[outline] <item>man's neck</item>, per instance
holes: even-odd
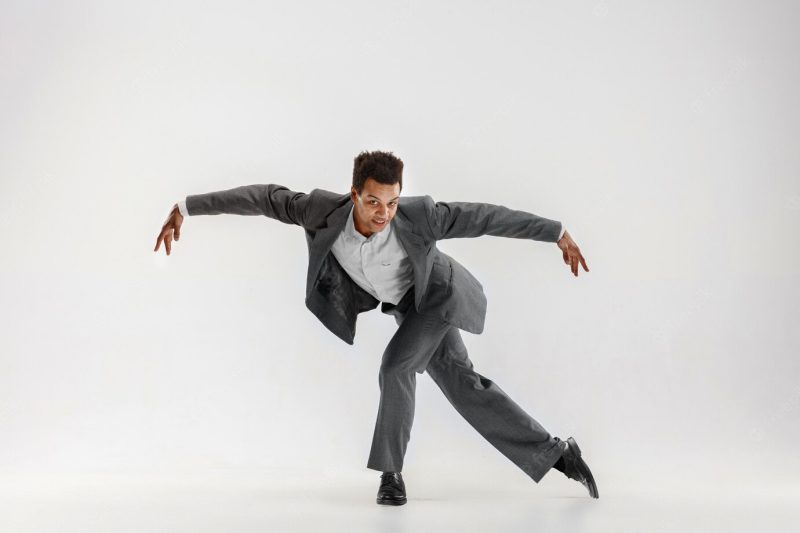
[[[360,223],[357,217],[355,217],[355,212],[354,215],[354,220],[353,220],[356,231],[362,235],[367,238],[369,238],[374,232],[368,230],[363,228],[360,224]]]

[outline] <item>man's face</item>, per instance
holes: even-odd
[[[360,195],[356,191],[355,187],[351,187],[351,198],[354,204],[354,223],[357,231],[368,238],[373,233],[382,231],[388,226],[391,220],[395,215],[400,192],[400,183],[389,185],[380,183],[371,178],[367,178]]]

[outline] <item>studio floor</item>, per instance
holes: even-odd
[[[398,507],[376,505],[374,498],[380,473],[370,471],[341,475],[264,471],[257,475],[238,476],[228,473],[186,473],[167,476],[99,473],[70,476],[4,476],[0,486],[0,531],[6,533],[37,532],[193,532],[373,532],[557,532],[645,532],[650,533],[723,531],[727,533],[765,531],[773,533],[797,531],[798,490],[791,486],[748,487],[732,484],[680,487],[671,483],[647,489],[615,483],[607,475],[599,485],[601,499],[593,500],[575,482],[554,476],[537,485],[524,479],[496,484],[482,476],[472,477],[463,472],[440,475],[404,473],[409,503]]]

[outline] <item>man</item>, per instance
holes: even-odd
[[[498,205],[464,202],[434,202],[430,196],[401,197],[403,162],[391,152],[362,152],[355,158],[351,191],[344,195],[316,188],[307,195],[276,184],[258,184],[191,196],[175,205],[158,236],[154,252],[163,241],[169,256],[173,239],[178,242],[184,217],[216,214],[261,215],[304,228],[309,251],[305,304],[330,331],[349,344],[353,344],[357,314],[381,306],[381,311],[394,316],[399,327],[383,353],[379,373],[380,401],[367,468],[382,472],[377,499],[378,504],[401,505],[407,502],[401,469],[414,417],[416,374],[427,371],[457,411],[488,441],[538,483],[551,467],[582,483],[594,498],[599,497],[596,484],[575,440],[554,437],[503,392],[494,382],[474,370],[458,329],[480,334],[485,323],[486,299],[482,286],[465,267],[436,247],[437,240],[487,235],[556,242],[575,277],[580,266],[589,270],[579,248],[559,222]]]

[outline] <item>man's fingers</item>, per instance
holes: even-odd
[[[178,241],[180,237],[181,223],[180,219],[181,220],[179,216],[176,216],[173,228],[174,228],[174,237],[176,241]]]
[[[579,274],[581,264],[586,272],[590,271],[589,270],[584,258],[580,252],[579,248],[573,243],[568,243],[562,251],[562,257],[566,265],[569,265],[573,275],[577,277]]]
[[[165,243],[165,238],[166,234],[165,230],[162,229],[162,230],[158,237],[156,245],[155,251],[158,251],[162,243]]]
[[[157,240],[156,245],[154,249],[154,253],[158,251],[162,242],[164,243],[167,255],[170,255],[171,251],[172,237],[172,230],[169,230],[160,234]]]

